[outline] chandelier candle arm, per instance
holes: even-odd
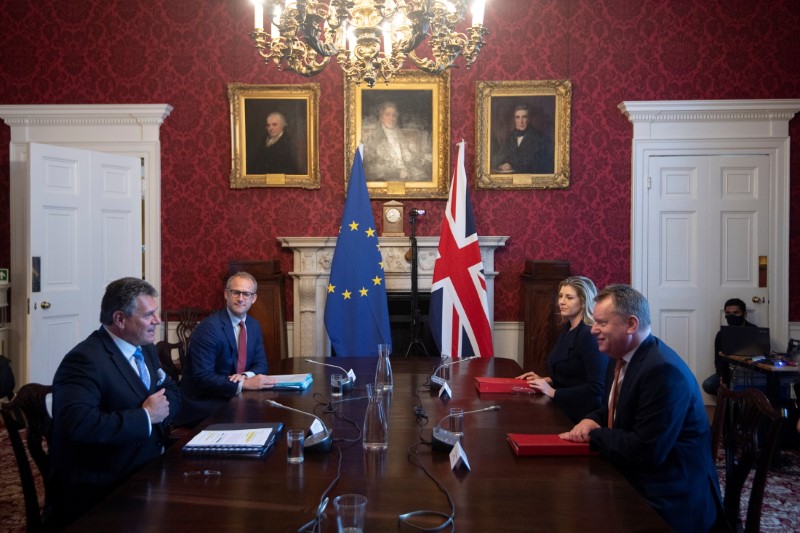
[[[460,56],[468,69],[478,57],[489,31],[483,25],[485,0],[446,0],[254,0],[254,31],[250,33],[258,52],[265,62],[272,62],[280,69],[286,68],[307,77],[320,73],[334,56],[348,79],[357,83],[366,82],[370,88],[380,79],[387,83],[408,59],[424,72],[438,73],[455,66]],[[456,30],[465,20],[469,6],[472,14],[472,22],[463,33]],[[417,48],[426,41],[432,57],[418,55]],[[265,15],[269,22],[270,33],[265,32]]]

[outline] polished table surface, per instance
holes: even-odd
[[[231,401],[197,429],[214,422],[283,422],[286,427],[309,427],[312,417],[267,405],[264,400],[271,399],[288,406],[318,414],[332,430],[335,442],[330,454],[306,454],[303,465],[287,465],[285,434],[269,454],[258,459],[209,456],[185,456],[181,451],[182,441],[170,448],[164,456],[143,468],[74,526],[79,531],[122,529],[138,531],[226,531],[239,530],[294,531],[314,518],[321,496],[336,477],[341,449],[341,477],[329,491],[330,497],[354,491],[368,496],[366,531],[408,530],[398,525],[398,515],[419,509],[450,513],[447,497],[422,470],[409,461],[409,449],[422,438],[429,443],[432,429],[447,413],[449,407],[462,407],[466,411],[498,404],[501,410],[465,415],[463,446],[472,470],[451,470],[448,455],[424,445],[414,447],[420,461],[449,492],[455,505],[455,531],[669,531],[665,523],[605,458],[598,456],[547,457],[516,457],[506,440],[506,433],[559,433],[572,427],[570,422],[545,396],[520,394],[479,394],[473,385],[475,376],[513,377],[522,371],[514,360],[499,358],[470,360],[452,367],[450,383],[454,397],[446,404],[425,386],[435,361],[425,358],[392,358],[394,389],[388,399],[389,447],[385,453],[363,452],[360,442],[352,442],[359,432],[347,419],[362,425],[366,407],[365,384],[373,380],[376,358],[317,359],[356,371],[356,386],[335,405],[337,414],[326,413],[320,395],[329,396],[329,376],[338,370],[297,359],[284,359],[280,373],[312,372],[315,382],[306,392],[247,391]],[[185,477],[184,471],[220,470],[220,477]],[[331,503],[321,530],[335,531],[335,514]],[[419,423],[414,408],[420,404],[429,418]]]

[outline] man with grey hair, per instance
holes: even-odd
[[[294,142],[288,132],[288,122],[284,114],[276,111],[270,113],[266,116],[264,135],[261,142],[256,146],[255,153],[248,159],[253,162],[248,167],[248,174],[298,174],[298,163],[296,157]]]
[[[718,477],[710,451],[710,426],[697,381],[685,362],[665,343],[651,334],[649,304],[643,295],[628,285],[610,285],[601,291],[595,299],[593,334],[597,338],[599,350],[617,362],[610,366],[606,382],[606,401],[600,409],[590,414],[560,437],[574,442],[587,442],[611,461],[675,531],[708,531],[721,514],[721,500]]]
[[[100,315],[101,327],[70,351],[61,362],[54,377],[52,406],[54,423],[50,473],[48,481],[49,513],[55,529],[65,527],[100,500],[137,469],[162,453],[167,427],[180,407],[180,393],[177,386],[162,369],[154,345],[156,327],[161,323],[156,300],[158,293],[149,283],[137,278],[123,278],[109,283],[102,299]]]
[[[367,181],[427,181],[432,179],[432,147],[430,136],[421,129],[407,124],[401,126],[401,116],[397,103],[390,101],[384,101],[378,107],[377,114],[378,122],[371,128],[366,128],[364,134],[364,170]]]

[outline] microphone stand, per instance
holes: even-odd
[[[442,418],[432,431],[432,440],[431,442],[433,451],[440,451],[449,453],[457,442],[461,440],[460,436],[441,427],[441,424],[447,419],[453,417],[451,413]],[[501,409],[500,405],[493,405],[485,408],[468,411],[461,413],[462,417],[464,415],[489,411],[496,411]]]
[[[411,333],[412,339],[406,351],[405,356],[416,355],[420,352],[413,353],[415,348],[418,348],[423,356],[429,356],[426,348],[419,338],[420,330],[420,313],[418,307],[418,247],[416,233],[416,218],[418,214],[416,209],[411,209],[410,214],[411,236],[410,238],[411,248]]]

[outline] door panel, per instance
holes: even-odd
[[[61,147],[30,143],[30,166],[31,188],[30,199],[31,261],[36,257],[40,267],[29,284],[30,381],[50,384],[55,371],[64,355],[81,340],[98,327],[99,305],[106,285],[110,280],[129,275],[141,277],[141,195],[140,164],[138,159]]]
[[[649,158],[648,166],[651,186],[648,192],[647,265],[647,289],[652,308],[653,333],[662,338],[684,358],[700,382],[713,372],[713,339],[724,319],[722,309],[727,298],[740,297],[748,303],[748,318],[759,324],[768,324],[767,304],[753,305],[752,297],[767,298],[767,287],[759,287],[759,256],[768,254],[768,156],[750,156],[654,156]]]
[[[769,156],[721,156],[709,158],[710,174],[716,177],[721,189],[714,191],[709,209],[711,213],[719,215],[712,222],[719,221],[720,227],[712,225],[709,231],[720,232],[720,265],[718,282],[720,293],[725,296],[719,304],[718,314],[724,324],[722,308],[726,299],[739,297],[747,304],[749,321],[764,327],[769,325],[767,285],[759,287],[759,256],[767,257],[769,249]],[[762,303],[754,303],[753,298],[759,299]]]

